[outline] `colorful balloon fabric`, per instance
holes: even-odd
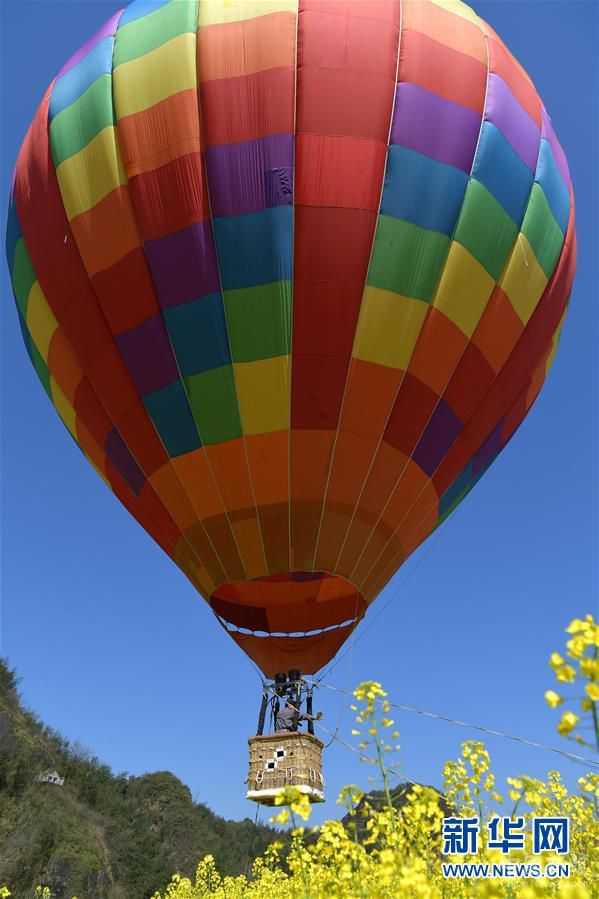
[[[567,163],[548,116],[528,76],[491,28],[459,0],[138,0],[111,18],[62,68],[44,96],[18,156],[8,227],[8,258],[23,337],[34,367],[62,420],[92,465],[130,512],[190,579],[232,637],[268,675],[291,668],[314,673],[330,660],[395,571],[467,494],[517,429],[540,390],[557,344],[575,269],[574,203]]]

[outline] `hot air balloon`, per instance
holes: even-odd
[[[9,215],[7,251],[24,343],[44,388],[82,452],[122,503],[181,569],[230,635],[269,679],[281,674],[280,686],[317,672],[332,659],[397,569],[469,492],[517,429],[541,389],[556,348],[575,270],[574,202],[567,163],[547,113],[529,77],[488,24],[457,0],[138,0],[114,15],[62,68],[46,92],[18,155]]]

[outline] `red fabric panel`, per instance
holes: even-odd
[[[416,84],[442,98],[469,108],[478,113],[483,113],[487,73],[486,66],[472,57],[451,48],[418,31],[404,30],[401,37],[399,76],[400,81]]]
[[[411,455],[438,401],[438,397],[436,393],[423,383],[407,372],[403,381],[385,432],[385,441],[408,456]]]
[[[208,194],[204,177],[202,159],[198,152],[174,160],[154,171],[148,171],[133,178],[129,182],[130,194],[140,235],[143,240],[157,239],[209,218]],[[173,188],[184,184],[185,190]]]
[[[292,427],[311,428],[336,428],[367,269],[376,214],[362,210],[318,208],[297,206],[295,230],[296,242],[295,259],[292,400]],[[319,377],[328,379],[317,383]]]
[[[296,141],[295,174],[296,182],[295,203],[306,206],[325,206],[363,209],[378,212],[381,191],[380,174],[385,164],[387,150],[385,144],[377,141],[347,137],[317,135],[312,133],[299,135]],[[361,177],[354,177],[358,171]]]
[[[240,647],[257,665],[267,677],[273,677],[277,673],[297,669],[306,674],[314,674],[326,665],[335,655],[354,629],[355,625],[324,632],[315,636],[295,637],[261,637],[235,632],[227,632]]]
[[[88,379],[84,378],[78,386],[75,397],[74,406],[76,413],[99,446],[103,448],[107,436],[113,428],[112,422],[101,405]]]
[[[16,169],[15,188],[16,205],[25,241],[42,288],[53,313],[61,325],[76,354],[83,371],[87,374],[107,413],[118,428],[125,442],[147,476],[167,461],[166,454],[145,413],[130,377],[118,352],[77,251],[64,210],[48,143],[48,105],[51,86],[46,93],[20,151]]]
[[[479,349],[471,342],[467,347],[458,365],[444,394],[443,398],[458,417],[463,423],[467,422],[485,396],[495,377],[495,373]]]
[[[506,83],[514,96],[534,121],[540,129],[542,125],[541,103],[538,95],[526,73],[500,40],[490,39],[488,43],[489,53],[489,65],[490,71],[500,76]]]
[[[143,250],[137,248],[109,268],[94,275],[91,280],[98,297],[102,310],[111,330],[115,334],[130,330],[160,312]]]
[[[246,141],[273,134],[293,134],[294,108],[294,92],[295,74],[292,68],[279,68],[235,78],[203,82],[200,88],[200,95],[204,120],[205,133],[210,135],[210,146]],[[221,116],[220,109],[226,110],[226,116]]]

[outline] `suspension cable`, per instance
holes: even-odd
[[[525,745],[530,747],[557,754],[577,764],[581,764],[599,771],[599,761],[535,741],[528,738],[485,727],[481,725],[469,723],[458,719],[454,719],[438,713],[425,710],[409,705],[389,702],[390,707],[434,720],[442,721],[457,726],[481,732],[491,736],[498,737]],[[321,682],[320,686],[339,693],[354,697],[352,691],[336,687],[330,684]]]

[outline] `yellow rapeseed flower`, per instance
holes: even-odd
[[[585,692],[592,702],[599,702],[599,684],[593,683],[588,683],[585,688]]]
[[[544,695],[545,700],[550,708],[555,708],[563,702],[565,699],[556,692],[552,690],[547,690]]]
[[[562,735],[568,735],[576,726],[579,720],[579,717],[571,711],[564,712],[560,721],[557,727],[558,732]]]

